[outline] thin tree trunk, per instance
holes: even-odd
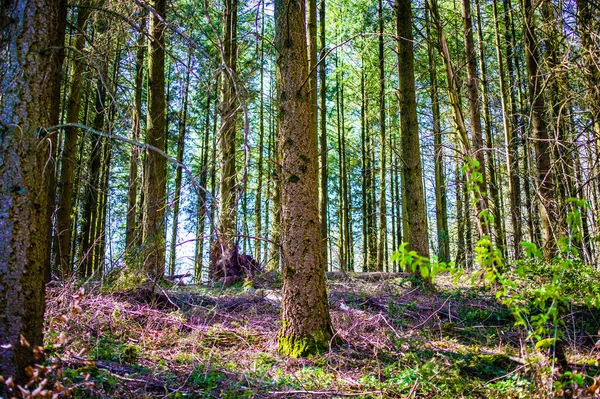
[[[182,168],[177,166],[176,170],[175,185],[172,226],[170,248],[169,271],[169,275],[174,275],[176,268],[176,253],[177,235],[179,215],[181,191],[182,179]],[[184,159],[185,141],[187,125],[190,72],[192,68],[192,53],[190,49],[188,58],[185,85],[183,97],[183,103],[179,123],[179,133],[177,149],[177,159],[178,163],[182,164]]]
[[[436,62],[433,41],[429,19],[429,11],[428,2],[426,2],[425,18],[426,30],[428,41],[428,53],[431,103],[432,108],[435,163],[435,189],[436,211],[436,224],[439,250],[438,257],[441,262],[450,262],[449,238],[445,176],[444,169],[442,139],[440,115],[440,105],[438,96]]]
[[[498,19],[497,0],[492,0],[494,19],[496,52],[502,105],[502,110],[506,159],[506,167],[508,178],[508,194],[510,198],[510,203],[511,223],[513,231],[513,255],[515,259],[519,259],[521,255],[522,228],[521,223],[521,205],[520,180],[518,172],[518,147],[517,139],[512,132],[517,128],[516,113],[516,108],[513,99],[513,85],[507,86],[501,47],[500,32]],[[505,44],[507,51],[507,59],[509,74],[513,74],[512,57],[512,52],[509,56],[508,52],[512,50],[511,45],[510,30],[506,29],[504,45]],[[505,10],[505,19],[508,14],[508,10]],[[513,81],[512,76],[508,80]]]
[[[324,59],[326,52],[325,17],[325,0],[320,0],[319,13],[320,47],[320,56],[321,60],[319,65],[320,91],[320,222],[322,255],[324,264],[328,266],[328,234],[328,186],[327,181],[328,177],[327,156],[327,134],[326,83],[326,60]]]
[[[100,182],[102,139],[99,135],[91,138],[92,144],[88,165],[89,180],[85,187],[85,195],[83,203],[79,261],[80,259],[80,274],[84,277],[90,277],[94,272],[92,255],[96,237],[95,230],[98,214],[98,193]],[[98,79],[96,94],[95,115],[93,123],[93,128],[101,132],[104,127],[106,95],[106,90],[102,78]]]
[[[466,83],[469,106],[472,146],[472,150],[471,154],[478,164],[471,172],[478,172],[480,177],[475,178],[472,174],[467,184],[471,185],[479,199],[476,203],[477,214],[479,233],[479,238],[490,234],[489,223],[489,219],[481,213],[487,211],[489,206],[488,204],[486,183],[487,181],[486,174],[487,174],[484,154],[480,103],[478,86],[477,65],[477,61],[473,37],[472,19],[470,5],[470,0],[461,0],[463,27],[467,72],[467,81]]]
[[[475,0],[476,10],[477,32],[479,56],[479,66],[481,74],[480,84],[483,103],[483,117],[486,140],[486,145],[489,151],[487,159],[487,170],[489,177],[489,188],[492,204],[493,224],[495,233],[494,240],[497,247],[506,258],[506,237],[502,223],[503,218],[502,211],[499,177],[496,169],[494,152],[492,151],[495,147],[494,142],[494,132],[492,126],[490,103],[488,96],[488,89],[487,66],[485,53],[484,49],[485,45],[482,28],[480,0]]]
[[[386,215],[387,211],[386,202],[386,186],[385,182],[386,176],[386,131],[385,76],[384,41],[383,40],[383,5],[382,0],[378,0],[379,26],[378,48],[379,62],[379,111],[380,133],[380,179],[379,202],[379,231],[377,255],[377,271],[383,271],[384,266],[387,262],[385,250],[385,244],[387,240],[387,220]]]
[[[146,12],[141,12],[140,25],[138,36],[135,66],[134,95],[134,106],[132,116],[132,128],[131,135],[133,140],[139,141],[141,130],[140,122],[142,117],[142,103],[144,60],[146,38],[144,34],[146,25],[147,17]],[[126,249],[131,248],[134,243],[137,229],[136,217],[137,213],[138,181],[138,167],[140,155],[140,149],[136,146],[131,146],[129,171],[128,190],[128,201],[126,225]]]
[[[73,208],[74,176],[77,143],[78,139],[76,127],[65,128],[64,142],[61,165],[61,173],[59,185],[58,207],[56,221],[56,231],[57,243],[55,255],[55,263],[61,268],[63,280],[67,278],[72,274],[72,264],[70,260],[70,247],[72,236],[72,212]],[[85,32],[91,9],[84,4],[78,10],[76,28],[77,33],[73,63],[67,111],[67,123],[79,123],[83,83],[83,74],[85,66],[83,52],[85,45]]]
[[[219,217],[217,231],[218,236],[212,251],[210,270],[211,279],[216,280],[225,276],[226,271],[224,262],[221,262],[225,254],[230,252],[237,244],[237,184],[236,151],[237,110],[236,91],[237,39],[237,22],[238,0],[226,0],[224,4],[223,19],[223,39],[222,60],[224,71],[222,78],[220,111],[221,119],[221,125],[219,133],[219,155],[220,173],[219,184]]]
[[[548,141],[547,122],[545,118],[546,109],[543,91],[543,83],[540,78],[538,66],[540,61],[535,34],[534,17],[534,9],[530,0],[523,0],[523,25],[527,68],[529,83],[529,98],[531,106],[531,120],[533,131],[538,187],[540,202],[540,215],[543,237],[543,247],[544,257],[548,260],[552,259],[557,252],[556,241],[552,224],[559,220],[559,216],[556,201],[553,171],[551,167],[550,148]]]
[[[200,283],[202,278],[203,266],[204,233],[205,229],[207,209],[207,202],[206,204],[208,189],[207,185],[208,175],[208,155],[209,151],[210,119],[212,93],[209,91],[206,96],[204,135],[202,141],[202,151],[201,155],[199,184],[200,190],[198,197],[197,211],[198,213],[196,239],[195,262],[194,278],[196,285]]]
[[[260,40],[260,46],[259,50],[260,56],[260,82],[259,91],[260,95],[259,104],[259,138],[258,149],[257,172],[257,183],[255,205],[255,248],[254,257],[259,264],[261,262],[262,234],[262,197],[263,187],[263,152],[265,131],[264,124],[264,40]],[[265,16],[264,11],[264,1],[261,4],[261,37],[264,37]]]

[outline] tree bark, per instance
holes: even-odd
[[[154,151],[147,151],[144,166],[143,239],[143,254],[144,268],[149,277],[155,280],[163,279],[165,265],[165,239],[164,214],[166,199],[166,161],[164,157]],[[166,0],[151,0],[150,5],[157,12],[150,14],[148,56],[148,102],[146,143],[164,151],[165,147],[165,127],[166,123],[165,106],[165,70],[164,66],[165,26],[163,22],[166,15]]]
[[[224,4],[223,19],[223,38],[222,61],[224,71],[222,76],[221,97],[220,107],[221,123],[219,134],[219,162],[220,166],[219,175],[219,217],[217,231],[217,239],[212,248],[210,271],[211,279],[216,280],[222,277],[224,272],[221,261],[225,254],[237,246],[237,199],[236,148],[237,110],[235,74],[237,61],[237,22],[238,0],[226,0]]]
[[[310,121],[310,93],[303,83],[308,75],[308,65],[306,43],[305,2],[298,0],[276,0],[275,5],[276,33],[275,46],[278,51],[277,64],[277,89],[279,129],[279,149],[281,164],[281,174],[282,278],[282,325],[278,339],[278,348],[281,353],[293,357],[304,356],[326,350],[333,335],[325,284],[325,268],[321,255],[318,192],[318,173],[315,160],[317,156],[317,137],[311,134]]]
[[[327,181],[328,177],[327,154],[327,132],[326,85],[326,60],[324,59],[326,52],[325,17],[325,0],[320,0],[319,13],[320,47],[319,82],[320,98],[320,221],[322,257],[324,265],[328,265],[328,248],[329,244],[328,237],[328,188]]]
[[[0,374],[6,379],[13,375],[17,384],[23,384],[29,380],[25,371],[26,367],[42,360],[34,356],[34,351],[43,345],[43,320],[45,305],[45,291],[44,284],[45,270],[49,262],[49,244],[51,240],[47,226],[51,223],[48,204],[48,188],[45,182],[52,170],[47,167],[47,161],[51,151],[44,128],[52,125],[56,116],[53,104],[54,85],[48,83],[48,77],[54,77],[60,74],[60,51],[54,51],[62,39],[60,29],[64,15],[59,10],[59,2],[44,0],[13,0],[0,9],[0,52],[2,58],[3,72],[0,87],[2,94],[0,101],[0,262],[0,314],[0,335],[2,342],[0,349]],[[0,384],[0,396],[7,397],[19,394],[7,392],[6,385]]]
[[[396,7],[396,24],[398,40],[398,65],[399,95],[401,122],[401,144],[403,165],[404,201],[409,212],[407,228],[404,232],[404,240],[409,243],[410,249],[415,251],[421,256],[429,259],[429,248],[422,173],[417,114],[416,94],[414,72],[414,59],[411,0],[397,0]],[[430,276],[422,276],[420,270],[416,270],[418,277],[422,278],[428,291],[433,289],[433,284]]]

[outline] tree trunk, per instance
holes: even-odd
[[[56,220],[56,230],[57,244],[55,254],[55,263],[61,268],[63,280],[67,278],[72,274],[72,264],[70,258],[70,247],[72,236],[72,219],[74,184],[74,174],[76,159],[76,152],[78,137],[76,128],[70,127],[65,129],[64,143],[62,155],[58,205]],[[79,123],[83,83],[83,74],[85,66],[83,52],[85,45],[85,32],[91,9],[86,3],[78,9],[76,28],[77,34],[67,112],[67,123]]]
[[[83,203],[79,260],[80,260],[79,273],[84,277],[90,277],[94,272],[92,254],[95,243],[96,233],[95,229],[98,215],[98,193],[100,182],[102,143],[103,139],[99,136],[92,136],[91,141],[92,147],[88,163],[89,180],[85,186],[85,195]],[[93,128],[101,132],[104,128],[106,92],[102,78],[99,78],[97,85],[95,111],[95,115],[93,123]]]
[[[436,213],[436,220],[438,243],[439,250],[438,257],[441,262],[450,262],[450,256],[447,206],[446,187],[443,158],[443,152],[440,113],[440,105],[438,96],[436,62],[433,41],[429,19],[429,15],[428,2],[426,2],[425,18],[426,30],[428,41],[428,55],[429,67],[430,89],[433,123],[433,128],[435,159],[435,191]]]
[[[200,175],[198,183],[199,187],[198,197],[197,212],[198,213],[196,239],[195,262],[194,278],[196,284],[200,284],[203,271],[203,258],[204,238],[207,210],[207,203],[206,203],[208,191],[207,183],[208,179],[208,161],[209,143],[211,104],[212,93],[209,91],[206,96],[206,100],[204,134],[202,142],[202,148],[200,166]]]
[[[141,12],[140,23],[140,29],[138,36],[135,66],[134,107],[132,117],[132,128],[131,135],[133,140],[139,141],[141,130],[140,124],[142,113],[142,102],[144,61],[146,37],[145,36],[145,31],[147,16],[145,12]],[[131,248],[134,243],[137,227],[136,217],[137,213],[138,179],[138,167],[140,155],[140,150],[138,146],[131,146],[129,171],[128,192],[128,202],[126,224],[126,249]]]
[[[387,220],[386,215],[387,211],[386,202],[386,190],[387,184],[385,183],[386,175],[386,131],[385,76],[384,42],[383,39],[383,5],[382,0],[378,0],[378,10],[379,16],[378,20],[379,26],[378,49],[379,60],[379,111],[380,133],[380,179],[379,202],[379,231],[377,257],[377,271],[384,271],[384,263],[387,268],[387,262],[385,250],[387,239]],[[409,19],[409,25],[412,26],[412,23]]]
[[[410,249],[415,251],[421,256],[429,259],[429,248],[422,173],[417,115],[416,94],[414,72],[414,59],[411,0],[397,0],[396,21],[398,44],[398,70],[401,125],[401,144],[403,164],[404,201],[408,211],[408,229],[404,231],[404,239],[409,243]],[[423,279],[427,290],[433,290],[433,284],[430,276],[422,276],[418,269],[416,274]]]
[[[182,168],[178,166],[176,170],[172,225],[170,249],[169,274],[174,276],[176,267],[176,253],[177,235],[179,215],[182,178]],[[178,163],[182,164],[184,159],[185,142],[187,123],[190,74],[192,67],[192,53],[190,49],[188,56],[186,76],[183,98],[183,103],[179,123],[179,134],[177,150],[177,159]]]
[[[540,200],[540,220],[541,220],[544,257],[548,260],[552,259],[557,251],[556,240],[552,226],[554,222],[559,220],[555,191],[553,171],[551,167],[550,148],[548,141],[547,122],[545,118],[546,109],[543,91],[543,83],[540,77],[538,66],[540,62],[535,34],[534,17],[534,10],[530,0],[523,0],[523,24],[527,70],[529,82],[529,98],[531,106],[531,120],[533,132],[537,174],[538,188]]]
[[[464,38],[465,42],[465,49],[467,72],[467,93],[469,106],[472,146],[470,155],[477,161],[478,166],[471,170],[471,175],[468,183],[475,192],[474,193],[479,199],[476,203],[477,215],[479,231],[479,238],[490,234],[489,219],[481,213],[488,210],[486,168],[483,145],[483,136],[482,131],[480,103],[478,87],[477,62],[473,37],[472,19],[470,5],[470,0],[461,0]],[[474,176],[472,172],[479,172]]]
[[[0,347],[0,374],[6,379],[12,375],[16,383],[24,386],[29,380],[25,368],[43,360],[33,354],[43,345],[43,327],[45,303],[44,277],[46,268],[49,263],[49,246],[51,239],[47,225],[51,224],[48,203],[48,173],[54,173],[46,166],[51,150],[43,129],[52,125],[56,117],[53,102],[60,99],[53,99],[54,85],[48,83],[48,78],[60,75],[60,51],[52,51],[63,39],[60,27],[63,23],[64,14],[59,11],[59,2],[43,0],[14,0],[0,8],[0,53],[8,57],[8,63],[4,64],[0,88],[2,95],[0,102],[0,213],[0,286],[0,333],[3,343]],[[0,384],[0,397],[18,396],[18,392],[9,392],[5,385]]]
[[[513,232],[513,254],[515,259],[519,259],[521,255],[522,228],[521,223],[521,205],[520,180],[518,172],[518,147],[517,139],[519,138],[514,136],[513,131],[517,128],[516,111],[512,93],[514,89],[511,85],[507,85],[501,48],[500,32],[498,18],[497,1],[493,0],[492,4],[493,8],[495,33],[496,54],[497,58],[503,121],[506,158],[506,167],[508,178],[508,194],[510,198],[510,205],[511,221]],[[510,30],[506,28],[505,40],[504,42],[507,49],[507,60],[510,65],[509,73],[512,73],[512,53],[508,56],[508,51],[512,51],[511,45]],[[509,11],[505,10],[505,18]],[[512,77],[508,79],[512,82]]]
[[[280,353],[294,357],[304,356],[326,350],[333,335],[325,284],[325,268],[321,256],[318,191],[318,173],[315,160],[317,156],[317,137],[311,134],[311,111],[310,93],[303,84],[308,75],[308,65],[306,43],[305,2],[297,0],[277,0],[275,4],[276,32],[275,46],[278,50],[277,67],[277,95],[279,110],[279,149],[281,164],[281,178],[282,272],[282,327],[277,341]]]
[[[221,99],[220,107],[221,123],[219,134],[219,162],[220,166],[219,191],[219,217],[217,231],[217,239],[212,249],[210,271],[211,279],[216,280],[223,277],[225,272],[222,260],[227,253],[237,246],[237,187],[236,164],[236,149],[237,109],[235,76],[237,60],[237,22],[238,0],[226,0],[224,4],[223,19],[223,39],[222,60],[224,71],[222,76]]]
[[[499,179],[495,163],[495,157],[493,149],[495,148],[494,139],[494,132],[492,126],[492,119],[490,108],[490,102],[488,96],[488,90],[487,65],[484,48],[485,44],[483,37],[482,21],[480,0],[475,0],[476,9],[477,32],[479,56],[479,66],[481,74],[480,84],[483,107],[483,118],[486,141],[486,146],[490,151],[487,158],[487,170],[489,177],[489,188],[491,200],[491,211],[493,216],[494,236],[494,242],[505,258],[506,256],[506,237],[502,223],[503,217]]]
[[[166,159],[155,151],[147,150],[144,166],[143,241],[143,255],[144,269],[151,279],[158,280],[163,278],[165,265],[165,241],[164,214],[166,198]],[[149,5],[157,12],[150,15],[148,57],[148,102],[146,143],[164,151],[165,147],[165,127],[166,123],[165,108],[165,70],[164,66],[165,26],[163,22],[166,14],[166,0],[152,0]]]
[[[320,62],[319,67],[320,89],[320,221],[322,257],[324,265],[328,266],[328,210],[328,189],[327,180],[328,176],[327,165],[327,135],[326,84],[326,63],[324,58],[326,53],[325,14],[325,0],[320,0],[319,13],[320,47]]]

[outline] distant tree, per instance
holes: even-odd
[[[0,11],[0,163],[0,315],[0,375],[6,378],[12,376],[22,385],[28,378],[24,369],[38,360],[33,350],[43,346],[43,320],[45,305],[45,269],[49,262],[49,246],[51,241],[47,227],[50,223],[47,189],[48,175],[54,173],[47,163],[51,150],[44,128],[55,122],[53,99],[54,86],[47,79],[60,73],[60,50],[64,42],[64,30],[60,29],[64,15],[59,8],[59,2],[52,0],[16,0],[2,3]],[[8,397],[5,385],[0,383],[0,396]]]
[[[279,129],[279,146],[281,197],[281,212],[282,314],[282,327],[279,333],[278,346],[280,353],[294,357],[303,356],[326,350],[333,335],[325,284],[325,266],[322,262],[319,218],[318,175],[315,159],[317,155],[317,136],[311,134],[311,101],[309,86],[305,84],[308,77],[307,38],[305,19],[306,5],[304,0],[277,0],[275,4],[277,65],[277,93]]]

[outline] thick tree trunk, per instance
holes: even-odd
[[[144,166],[143,241],[143,248],[144,270],[154,280],[163,278],[165,265],[165,238],[164,215],[166,196],[166,161],[164,157],[154,151],[148,150],[146,155]],[[153,0],[149,3],[156,12],[150,15],[148,57],[148,102],[146,143],[161,150],[165,150],[165,127],[166,123],[165,108],[165,73],[164,64],[165,26],[163,22],[166,14],[166,0]]]
[[[282,245],[282,327],[279,334],[278,348],[281,353],[295,357],[307,355],[326,350],[333,335],[325,284],[325,266],[322,261],[320,235],[318,189],[318,173],[315,160],[317,156],[317,137],[311,134],[310,121],[310,93],[303,84],[308,75],[308,67],[306,43],[305,2],[297,0],[277,0],[275,4],[276,34],[275,45],[278,51],[277,66],[277,95],[279,110],[279,149],[281,163]]]
[[[62,39],[60,29],[65,15],[59,12],[59,2],[44,0],[13,0],[0,9],[0,54],[8,58],[2,60],[3,72],[0,87],[2,94],[0,102],[0,219],[0,312],[0,335],[2,342],[0,349],[0,374],[6,379],[12,375],[16,382],[23,385],[28,379],[24,368],[42,360],[34,356],[34,351],[43,345],[43,320],[45,305],[44,276],[48,263],[50,239],[48,227],[50,220],[46,180],[52,171],[46,166],[51,150],[43,129],[53,124],[56,114],[53,110],[53,97],[54,85],[47,80],[60,74],[60,51],[53,51]],[[18,396],[18,392],[8,393],[5,384],[0,384],[0,397]]]
[[[414,72],[414,59],[411,0],[397,0],[396,22],[398,41],[398,69],[401,124],[401,144],[403,164],[404,201],[409,212],[407,228],[404,233],[404,239],[409,243],[410,249],[415,251],[421,256],[429,259],[429,247],[424,195],[417,114],[416,94]],[[428,276],[422,276],[417,269],[418,276],[424,279],[426,290],[433,290],[432,279]]]

